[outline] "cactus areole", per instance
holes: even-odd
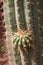
[[[21,30],[19,30],[16,32],[15,33],[13,36],[13,41],[14,47],[18,47],[22,48],[25,47],[30,46],[29,37],[28,33],[26,31],[19,29]]]

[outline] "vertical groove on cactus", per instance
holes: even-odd
[[[34,30],[34,36],[36,37],[34,38],[34,44],[36,49],[36,52],[35,52],[36,53],[36,65],[41,65],[41,46],[40,46],[40,33],[39,33],[38,12],[37,11],[38,10],[38,5],[37,4],[38,1],[32,1],[33,4],[32,5],[33,5],[32,7],[34,8],[32,8],[32,17],[33,17],[33,30]],[[37,53],[36,53],[37,52]]]
[[[25,65],[23,53],[20,48],[19,48],[21,59],[22,65]]]
[[[31,16],[31,1],[30,0],[28,1],[29,0],[24,0],[24,9],[26,22],[27,26],[27,30],[29,31],[29,35],[33,36],[31,35],[32,33],[32,28],[31,30],[32,25],[31,27],[31,20],[30,22]],[[31,55],[29,51],[29,65],[32,65],[31,59]],[[30,38],[31,38],[31,37],[30,36]],[[28,64],[28,63],[27,62],[27,64]]]
[[[24,12],[24,9],[23,0],[22,1],[20,0],[21,1],[16,0],[14,1],[15,7],[15,13],[17,26],[18,30],[20,29],[24,29],[25,31],[26,27],[25,18]],[[25,26],[25,27],[24,28],[24,26]]]
[[[9,65],[16,65],[15,62],[14,56],[14,52],[12,44],[13,44],[12,41],[12,33],[10,21],[9,12],[9,10],[8,3],[9,5],[8,0],[5,1],[5,0],[4,1],[4,16],[5,20],[6,30],[6,35],[7,45],[9,57]],[[7,14],[6,15],[6,13],[7,13]]]
[[[14,0],[10,1],[12,0],[9,0],[8,4],[9,8],[9,12],[10,10],[9,14],[10,18],[10,22],[12,26],[11,27],[13,32],[16,31],[17,31],[17,26],[16,21],[15,10]]]
[[[15,8],[15,13],[16,17],[17,29],[19,30],[20,29],[20,25],[19,18],[18,9],[19,7],[17,5],[17,0],[14,0]]]
[[[29,24],[30,24],[30,16],[29,16],[30,15],[30,7],[29,7],[30,6],[30,1],[28,1],[26,0],[24,1],[25,17],[26,18],[27,30],[29,31],[30,30]],[[28,7],[29,7],[29,10]],[[29,5],[29,6],[28,6]]]

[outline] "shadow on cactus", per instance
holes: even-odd
[[[24,48],[30,47],[30,44],[28,32],[27,32],[23,30],[20,30],[16,32],[15,33],[13,36],[13,40],[14,48],[16,48],[20,47],[21,49]]]
[[[1,42],[0,45],[0,53],[1,51],[3,54],[5,49],[3,44]]]

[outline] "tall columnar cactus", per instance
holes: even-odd
[[[9,48],[12,50],[13,53],[12,54],[11,53],[9,49],[9,52],[11,54],[12,56],[13,57],[10,56],[10,65],[14,64],[11,62],[13,59],[13,62],[16,61],[16,64],[14,65],[18,64],[19,65],[23,64],[21,65],[43,65],[43,58],[42,60],[43,52],[42,54],[43,49],[42,45],[43,47],[43,39],[42,41],[43,37],[43,10],[42,5],[43,7],[43,1],[41,0],[36,1],[38,0],[5,0],[5,2],[8,2],[6,7],[5,10],[6,10],[5,13],[6,11],[5,15],[5,19],[7,19],[6,22],[7,20],[6,24],[8,35],[7,37],[8,43]],[[29,41],[29,40],[28,38],[28,43],[31,43],[32,43],[32,40],[35,47],[32,53],[31,55],[30,49],[28,54],[27,51],[28,49],[25,47],[23,46],[26,46],[24,42],[26,42],[28,36],[26,32],[26,34],[25,36],[25,31],[22,30],[23,34],[24,35],[21,35],[21,31],[20,28],[23,29],[27,29],[25,30],[29,32],[29,36],[30,36],[29,38],[31,39],[30,42]],[[9,21],[13,24],[12,25],[16,26],[13,28],[13,30],[17,29],[15,27],[17,27],[18,31],[15,33],[14,34],[13,38],[14,42],[13,40],[14,44],[14,49],[11,49],[13,47],[9,45],[11,44],[12,46],[12,40],[11,42],[12,38],[11,37],[13,36],[10,35],[11,31],[10,29],[11,29]],[[34,41],[31,37],[32,36],[33,36],[34,34]],[[10,16],[10,20],[9,19],[9,14]],[[14,24],[12,22],[13,20]],[[9,11],[10,9],[10,13]],[[14,20],[15,18],[15,22]],[[32,30],[33,28],[33,32]],[[18,32],[19,30],[19,34]],[[25,63],[24,61],[25,59]],[[41,49],[42,47],[42,50]]]
[[[43,59],[42,56],[43,58],[43,1],[40,0],[37,4],[38,6],[38,20],[39,24],[38,22],[39,26],[39,31],[40,37],[40,41],[41,53],[40,52],[41,56],[40,59],[41,61],[42,60],[41,62],[40,60],[40,64],[41,65],[42,64],[43,65]]]
[[[4,42],[3,44],[4,38],[6,41],[5,37],[6,39],[5,30],[6,32],[5,26],[3,13],[4,12],[3,9],[3,1],[1,0],[0,3],[0,51],[4,52]],[[2,40],[3,40],[3,41],[2,42]]]
[[[9,15],[11,12],[9,6],[9,5],[10,4],[12,3],[10,3],[9,3],[9,2],[9,0],[4,0],[4,16],[6,28],[6,39],[7,43],[8,53],[9,57],[8,55],[9,61],[9,65],[14,65],[12,64],[17,65],[15,64],[14,51],[12,45],[13,45],[12,40],[12,33],[10,20],[10,15]],[[13,0],[10,0],[10,2],[11,2]],[[7,13],[7,14],[6,15],[6,13]]]
[[[17,23],[18,32],[20,30],[20,27],[21,29],[24,29],[25,27],[23,27],[23,25],[28,27],[26,27],[29,32],[29,28],[30,28],[30,16],[28,15],[30,10],[27,9],[28,7],[27,5],[28,5],[28,3],[29,1],[27,2],[27,0],[24,1],[23,0],[21,1],[21,0],[14,0],[14,4],[15,4],[15,16],[16,16],[16,23]],[[31,64],[31,62],[29,58],[30,56],[28,55],[28,56],[26,54],[23,56],[23,54],[22,51],[20,51],[20,55],[22,55],[22,57],[21,57],[23,61],[22,62],[22,65],[23,65],[27,63],[28,65]],[[17,38],[16,41],[14,43],[19,45],[20,44],[20,45],[23,44],[23,46],[25,45],[25,38],[24,38],[25,32],[22,38],[22,40],[21,39],[20,37],[21,37],[21,35],[18,37],[19,34],[18,35],[15,35],[14,39],[17,36]],[[28,59],[28,61],[27,62],[25,61],[26,63],[23,62],[24,61],[23,57],[26,59]],[[24,21],[24,18],[26,18],[26,22]],[[24,56],[27,56],[28,58],[26,58]],[[19,41],[18,41],[18,38],[19,38]],[[22,41],[22,43],[20,43]],[[24,43],[23,40],[24,40]],[[17,43],[17,42],[19,42]],[[25,11],[25,12],[24,11]],[[26,13],[27,13],[27,14]],[[24,15],[25,15],[25,16]],[[26,23],[26,24],[25,23]],[[24,24],[25,24],[25,25]],[[28,35],[27,36],[28,36]],[[21,40],[21,41],[20,40]],[[29,57],[28,56],[29,56]]]
[[[30,21],[29,19],[27,20],[28,15],[27,15],[28,13],[25,15],[26,12],[24,13],[24,15],[23,15],[24,10],[23,9],[21,10],[21,8],[23,8],[24,6],[22,2],[26,3],[26,2],[20,0],[20,1],[19,0],[14,0],[14,4],[15,4],[15,16],[16,16],[17,29],[18,28],[18,31],[20,30],[20,27],[21,29],[24,29],[25,27],[22,26],[21,28],[21,25],[24,24],[25,22],[23,19],[24,18],[24,15],[27,16],[26,18],[26,22],[27,24],[23,25],[28,27],[28,31],[29,31],[29,28],[28,25]],[[27,39],[26,39],[26,35],[28,36],[27,34],[25,35],[25,32],[22,31],[24,35],[22,36],[21,35],[20,36],[18,32],[15,33],[15,35],[14,35],[14,40],[15,40],[14,43],[16,43],[14,44],[16,46],[16,45],[19,46],[19,45],[24,47],[25,46],[25,42]],[[19,49],[20,50],[20,55],[22,59],[21,60],[22,65],[25,65],[26,63],[29,64],[29,63],[31,64],[28,58],[28,61],[26,62],[26,57],[28,57],[29,55],[27,56],[26,54],[23,56],[23,52]],[[24,62],[24,58],[25,58],[25,62]],[[25,9],[27,11],[27,9]],[[30,40],[28,39],[28,41]],[[26,57],[24,57],[26,55]],[[27,8],[27,5],[26,5]],[[25,40],[23,41],[23,40]],[[22,15],[23,15],[23,16]],[[29,20],[29,21],[28,20]],[[21,33],[21,32],[20,32]],[[16,40],[15,39],[16,39]],[[15,51],[14,51],[15,52]],[[23,57],[24,57],[24,58]],[[19,60],[19,59],[18,60]]]
[[[4,15],[3,4],[3,0],[0,0],[0,65],[2,64],[3,65],[8,65],[8,53],[6,43],[6,34],[5,33],[6,31],[4,19]]]
[[[31,8],[32,12],[32,18],[33,22],[32,20],[33,24],[33,29],[35,38],[34,39],[35,50],[34,55],[36,56],[33,57],[36,62],[36,65],[42,65],[43,63],[41,60],[42,60],[41,53],[41,48],[40,35],[40,31],[39,26],[40,28],[40,22],[42,22],[42,15],[43,17],[42,13],[43,8],[42,7],[41,4],[42,6],[42,1],[41,0],[37,1],[35,0],[33,1],[31,0],[32,4],[31,5],[32,10]],[[42,8],[42,10],[40,10],[41,8]],[[36,54],[36,52],[37,52],[37,53]]]

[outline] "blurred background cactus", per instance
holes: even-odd
[[[13,64],[18,65],[43,65],[43,1],[41,0],[4,0],[3,4],[4,2],[4,11],[5,13],[4,14],[6,29],[6,36],[8,48],[9,54],[9,64],[11,65],[15,65]],[[26,35],[28,32],[29,38],[30,39],[28,39],[30,44],[32,45],[31,48],[32,46],[32,51],[30,47],[30,49],[27,55],[24,51],[24,50],[25,49],[22,49],[20,50],[20,47],[19,49],[16,48],[15,50],[13,47],[15,43],[13,44],[12,36],[14,35],[15,36],[14,39],[17,35],[14,34],[16,33],[17,34],[19,30],[20,34],[19,32],[20,36],[19,34],[19,41],[20,39],[21,33],[21,29],[23,31],[23,35],[25,31],[27,31]],[[17,40],[13,41],[16,42],[17,41],[19,43]],[[26,50],[26,47],[25,50],[26,51],[29,49]],[[3,11],[3,10],[0,10],[1,11]],[[22,51],[21,50],[23,50],[23,53]],[[1,4],[0,6],[1,8]],[[18,37],[17,38],[18,40]]]
[[[4,7],[3,0],[0,0],[0,65],[2,64],[3,65],[8,65],[9,64],[8,61],[8,53],[6,41],[6,30],[4,18],[4,9],[3,5]]]

